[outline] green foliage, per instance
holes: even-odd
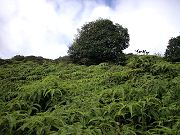
[[[56,63],[61,62],[65,63],[63,64],[68,64],[72,63],[72,62],[69,56],[62,56],[64,57],[60,57],[54,60]]]
[[[120,25],[118,24],[113,24],[113,22],[107,19],[98,19],[98,20],[90,22],[82,26],[81,30],[79,30],[73,43],[68,52],[71,59],[76,63],[83,64],[87,65],[98,64],[102,62],[116,62],[120,64],[124,63],[125,57],[122,51],[122,50],[126,49],[129,45],[129,37],[128,30]]]
[[[13,57],[12,60],[19,61],[23,61],[25,57],[20,55],[17,55]]]
[[[51,61],[48,59],[46,59],[40,56],[36,57],[38,56],[25,56],[18,55],[14,56],[11,60],[13,62],[19,63],[17,62],[20,61],[24,61],[24,62],[29,61],[38,62],[36,63],[42,64],[46,61]]]
[[[125,66],[111,64],[106,62],[95,65],[88,66],[71,64],[64,61],[52,61],[44,59],[42,64],[36,61],[14,60],[10,59],[11,63],[0,65],[0,134],[5,135],[23,134],[27,135],[111,135],[153,135],[157,134],[180,135],[180,63],[173,64],[166,61],[162,57],[148,55],[148,56],[129,55]]]
[[[178,37],[172,38],[170,39],[165,53],[165,58],[170,61],[175,62],[180,62],[180,36],[176,36]]]
[[[0,65],[2,65],[6,64],[11,63],[11,61],[7,59],[5,60],[0,58]]]

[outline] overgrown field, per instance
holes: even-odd
[[[180,135],[180,63],[170,63],[165,61],[161,58],[156,56],[130,56],[125,66],[114,65],[106,63],[102,63],[98,65],[88,66],[69,64],[64,62],[44,61],[40,63],[31,61],[12,60],[10,63],[0,65],[0,135],[155,135],[159,134],[168,135]]]

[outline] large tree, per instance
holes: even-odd
[[[70,57],[74,62],[82,64],[98,64],[102,62],[116,62],[120,63],[123,62],[124,58],[124,53],[121,51],[125,49],[129,46],[129,36],[127,28],[123,28],[122,26],[118,24],[113,24],[112,20],[106,19],[98,19],[98,20],[90,22],[82,26],[75,38],[73,44],[69,48],[68,53]]]
[[[176,36],[178,37],[171,38],[169,41],[165,54],[165,58],[170,61],[175,62],[180,62],[180,36]]]

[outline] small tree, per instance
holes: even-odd
[[[77,36],[75,38],[73,43],[71,47],[69,47],[68,53],[71,59],[76,63],[89,65],[94,64],[98,64],[102,62],[117,62],[122,63],[124,60],[124,53],[121,51],[125,49],[129,46],[129,36],[127,28],[123,28],[121,25],[117,24],[113,24],[113,22],[107,19],[98,19],[98,20],[90,22],[82,26],[82,27],[78,32]]]
[[[172,38],[170,39],[165,53],[165,58],[170,61],[175,62],[180,62],[180,36],[176,36],[178,37]]]

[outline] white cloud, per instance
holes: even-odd
[[[70,22],[62,16],[63,14],[59,16],[54,9],[53,5],[50,4],[43,0],[25,0],[9,1],[9,3],[3,3],[3,1],[1,6],[5,7],[9,5],[15,5],[12,13],[7,15],[8,9],[1,11],[1,15],[2,19],[7,20],[7,24],[4,24],[4,32],[0,36],[3,37],[1,45],[1,54],[3,58],[3,54],[7,57],[12,56],[17,54],[30,55],[40,55],[44,57],[51,58],[56,58],[60,56],[66,55],[67,50],[68,48],[65,44],[69,37],[68,33],[72,33],[73,29]],[[8,55],[8,51],[12,52]]]
[[[170,22],[170,18],[175,19],[170,16],[168,17],[162,13],[165,11],[170,10],[170,8],[165,6],[166,4],[167,6],[167,1],[163,1],[159,0],[158,2],[156,1],[147,1],[137,0],[136,2],[131,0],[127,1],[123,0],[119,3],[118,3],[115,9],[115,13],[113,17],[113,20],[119,23],[128,28],[130,36],[130,47],[124,51],[127,52],[133,52],[134,54],[134,50],[137,49],[143,50],[144,49],[148,50],[152,54],[156,53],[160,53],[163,54],[166,48],[169,39],[173,36],[177,36],[178,34],[178,26],[174,25]],[[176,20],[177,23],[180,20]]]
[[[157,52],[164,53],[168,40],[173,36],[177,36],[179,31],[179,20],[178,20],[180,4],[174,0],[170,1],[166,0],[159,0],[158,2],[154,0],[150,1],[144,0],[114,0],[111,7],[107,5],[101,0],[27,0],[0,0],[0,57],[8,58],[18,54],[23,55],[35,55],[53,59],[67,54],[68,47],[71,43],[76,33],[76,29],[81,27],[85,23],[96,19],[100,17],[107,18],[128,28],[130,36],[130,46],[125,52],[134,52],[135,49],[145,49],[153,53]]]

